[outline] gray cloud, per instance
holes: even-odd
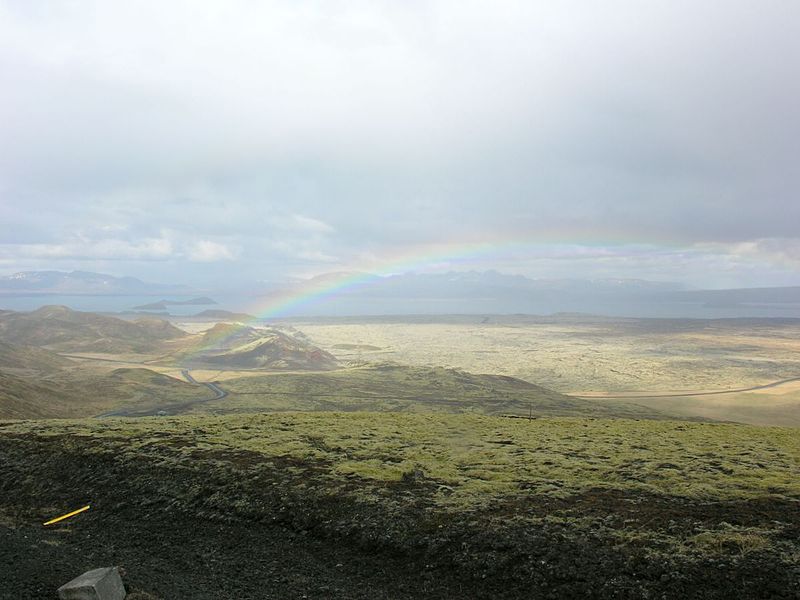
[[[799,283],[798,245],[800,158],[800,6],[790,1],[559,2],[244,2],[115,3],[84,0],[70,3],[0,2],[0,211],[0,269],[81,267],[191,280],[271,278],[349,267],[377,267],[427,244],[452,242],[456,254],[464,241],[497,243],[498,251],[461,265],[501,268],[530,275],[623,276],[700,281],[713,285]],[[512,256],[502,248],[507,239],[526,243]]]

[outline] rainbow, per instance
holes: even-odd
[[[391,275],[414,272],[451,269],[489,257],[496,259],[503,257],[518,258],[542,257],[547,258],[583,258],[656,254],[673,251],[682,245],[661,241],[657,246],[652,242],[630,240],[611,242],[598,240],[586,241],[579,243],[555,242],[543,238],[555,238],[552,234],[548,236],[537,236],[537,241],[509,240],[498,242],[470,242],[455,244],[431,244],[366,265],[351,266],[344,269],[342,275],[321,279],[312,279],[285,292],[271,295],[248,312],[256,316],[254,322],[283,316],[288,313],[330,297],[379,282]]]
[[[410,272],[446,266],[454,266],[491,252],[493,247],[489,244],[478,243],[459,246],[458,250],[429,247],[424,251],[417,250],[414,254],[383,261],[376,267],[361,268],[348,267],[341,274],[319,279],[312,279],[294,287],[291,291],[281,294],[270,295],[267,304],[259,307],[253,313],[258,321],[282,316],[297,309],[333,296],[377,283],[394,274]]]
[[[502,257],[588,258],[600,256],[630,256],[634,254],[654,254],[673,251],[681,244],[662,242],[658,245],[640,240],[610,241],[593,240],[579,243],[560,241],[552,234],[537,237],[536,241],[522,240],[485,241],[441,244],[430,244],[378,260],[365,260],[362,265],[348,267],[344,272],[326,277],[313,278],[285,290],[260,297],[258,303],[244,311],[255,316],[251,321],[237,323],[236,328],[223,338],[214,340],[214,345],[224,343],[245,328],[272,318],[278,318],[337,295],[375,284],[394,274],[457,268],[461,264],[474,263],[488,257],[495,259]],[[210,349],[210,345],[200,348],[191,355],[196,356]]]

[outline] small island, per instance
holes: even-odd
[[[214,300],[207,297],[199,297],[181,301],[175,300],[169,300],[163,299],[157,302],[137,306],[133,306],[133,310],[146,310],[150,311],[155,310],[165,310],[169,306],[192,305],[196,305],[200,306],[205,305],[214,305],[219,304]]]

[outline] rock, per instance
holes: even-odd
[[[425,477],[424,471],[420,468],[417,467],[409,471],[403,472],[401,478],[404,483],[415,483],[423,481]]]
[[[59,599],[64,600],[122,600],[127,596],[117,567],[106,567],[91,570],[65,584],[58,589]]]

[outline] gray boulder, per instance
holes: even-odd
[[[117,567],[107,567],[90,570],[58,588],[59,599],[64,600],[124,600],[126,592]]]

